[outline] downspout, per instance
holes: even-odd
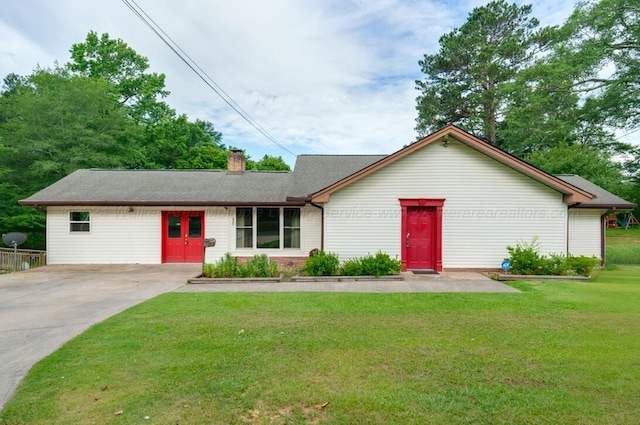
[[[617,210],[614,206],[613,208],[607,209],[604,214],[602,214],[600,218],[601,222],[601,266],[606,266],[606,217]]]
[[[321,245],[320,249],[324,252],[324,244],[325,224],[324,207],[313,202],[309,201],[310,205],[319,209],[320,209],[321,213]]]
[[[49,227],[47,224],[47,211],[37,204],[34,204],[32,207],[45,216],[45,252],[44,263],[46,266],[47,262],[47,256],[49,241]]]
[[[46,216],[46,210],[42,209],[43,208],[38,205],[39,204],[34,204],[33,207],[34,208],[41,213],[45,214]]]

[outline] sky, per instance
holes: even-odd
[[[171,107],[191,118],[211,121],[223,136],[223,143],[244,149],[255,160],[266,154],[280,156],[292,166],[297,154],[389,154],[416,140],[415,80],[422,77],[418,60],[439,50],[438,40],[444,34],[463,24],[472,10],[488,2],[477,0],[193,0],[136,0],[137,4],[227,93],[285,148],[279,147],[252,127],[211,90],[123,3],[117,0],[4,0],[0,8],[0,79],[12,72],[28,76],[36,66],[46,67],[69,62],[69,50],[73,44],[83,42],[91,30],[121,39],[140,54],[149,59],[150,71],[166,74],[166,88],[172,93],[165,99]],[[559,25],[570,15],[575,1],[531,0],[532,14],[544,25]]]

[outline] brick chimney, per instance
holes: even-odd
[[[230,153],[228,157],[228,174],[240,174],[244,172],[246,167],[246,160],[242,149],[232,148]]]

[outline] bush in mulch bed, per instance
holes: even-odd
[[[590,276],[593,270],[601,262],[597,257],[577,256],[558,254],[551,254],[547,256],[539,254],[540,244],[535,237],[531,243],[523,242],[518,242],[515,247],[509,246],[506,248],[511,256],[507,259],[511,264],[510,274],[523,275],[577,276]]]
[[[379,251],[374,255],[369,254],[363,257],[346,260],[341,267],[337,254],[320,251],[308,258],[305,264],[304,271],[308,276],[374,276],[378,277],[398,274],[401,269],[401,263],[397,258],[393,259],[387,254]]]
[[[237,257],[233,257],[230,253],[226,253],[220,260],[214,263],[208,263],[203,265],[202,277],[211,278],[259,278],[278,277],[280,274],[278,263],[270,261],[266,254],[256,255],[245,263],[241,263]]]

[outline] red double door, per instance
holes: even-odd
[[[204,211],[164,211],[162,217],[162,232],[163,246],[162,261],[177,263],[202,262],[203,256],[204,222]]]
[[[429,270],[442,271],[442,208],[443,200],[402,200],[403,218],[402,228],[403,236],[402,262],[404,269]]]

